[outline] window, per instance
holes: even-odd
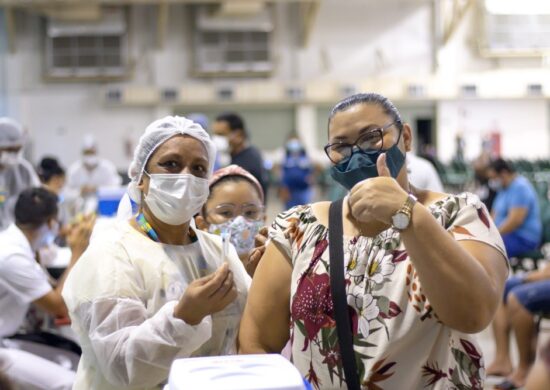
[[[259,14],[247,18],[246,23],[238,23],[235,18],[222,19],[207,16],[206,12],[199,12],[194,40],[195,50],[195,70],[200,74],[214,75],[218,74],[222,75],[244,73],[249,73],[267,74],[273,70],[273,65],[271,57],[271,36],[272,26],[268,9]]]
[[[51,77],[57,77],[61,78],[70,77],[120,77],[125,75],[127,67],[126,26],[122,12],[108,13],[101,22],[93,23],[73,23],[49,21],[47,31],[45,48],[46,62],[46,74]]]
[[[522,1],[500,0],[485,0],[485,5],[483,9],[485,40],[485,48],[489,54],[506,56],[511,55],[539,55],[550,50],[550,5],[545,1],[526,0]]]

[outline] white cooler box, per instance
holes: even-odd
[[[305,390],[310,389],[309,384],[305,382],[296,368],[285,358],[277,354],[262,355],[240,355],[179,359],[173,362],[170,372],[168,384],[165,386],[164,390],[250,390]]]

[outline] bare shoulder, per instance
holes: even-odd
[[[329,201],[321,201],[323,202],[318,202],[311,204],[311,209],[312,213],[319,222],[320,223],[326,226],[328,226],[328,219],[329,209],[331,202]]]
[[[420,203],[427,207],[439,201],[449,197],[451,195],[447,193],[436,192],[427,190],[416,189],[415,192]]]

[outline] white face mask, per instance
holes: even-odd
[[[218,135],[213,135],[211,139],[216,147],[218,153],[227,153],[229,149],[229,143],[227,137]]]
[[[181,225],[190,221],[193,216],[198,213],[208,198],[209,192],[208,180],[189,174],[149,174],[145,172],[150,178],[149,189],[148,194],[144,197],[145,202],[154,215],[160,220],[170,225]]]
[[[19,152],[9,152],[5,151],[0,153],[0,165],[7,166],[11,166],[15,165],[19,163],[21,159],[21,153]]]
[[[488,185],[493,191],[497,191],[497,192],[502,189],[503,186],[502,183],[501,179],[494,178],[489,180]]]
[[[56,221],[51,229],[47,223],[43,225],[39,228],[38,235],[35,241],[31,244],[32,250],[37,251],[43,248],[51,246],[54,242],[55,239],[59,233],[59,223]]]
[[[85,165],[89,167],[93,167],[98,165],[99,161],[99,159],[97,155],[84,155],[82,159],[84,164]]]

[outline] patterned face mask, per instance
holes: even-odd
[[[209,226],[208,231],[213,234],[220,235],[223,233],[230,233],[230,240],[236,249],[239,256],[241,256],[249,253],[254,246],[254,237],[257,235],[263,224],[263,221],[250,221],[242,216],[237,216],[237,217],[221,224],[213,224]]]

